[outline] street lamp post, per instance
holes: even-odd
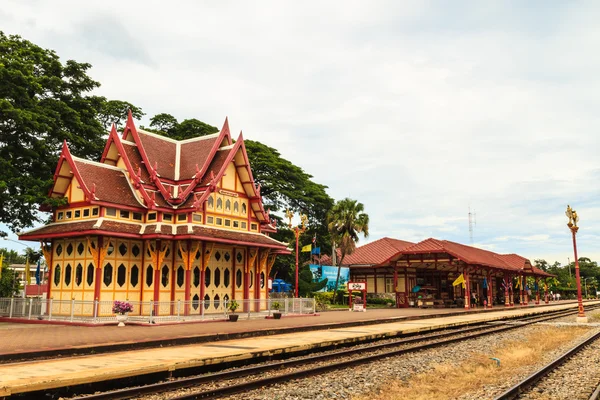
[[[581,287],[580,282],[580,273],[577,253],[576,238],[576,234],[579,228],[576,224],[580,221],[576,211],[574,210],[568,205],[566,212],[566,215],[569,219],[568,226],[572,233],[573,244],[575,261],[575,270],[577,290],[578,300],[578,311],[577,322],[583,323],[587,323],[588,320],[585,314],[582,299]]]
[[[307,217],[304,213],[301,216],[301,227],[297,226],[292,227],[292,219],[294,215],[288,208],[285,214],[289,221],[288,226],[294,231],[295,237],[295,250],[296,254],[295,263],[295,298],[299,298],[299,266],[298,268],[299,261],[298,246],[299,240],[299,236],[306,231]]]

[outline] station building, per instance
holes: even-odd
[[[113,127],[98,163],[73,156],[66,141],[60,155],[49,195],[53,198],[65,198],[68,204],[52,209],[52,223],[20,234],[19,240],[40,241],[48,267],[48,297],[64,302],[52,311],[56,314],[72,312],[66,301],[73,300],[80,302],[122,300],[165,303],[181,301],[186,302],[190,313],[221,312],[225,299],[266,299],[268,295],[267,279],[277,254],[290,254],[286,244],[269,237],[276,229],[263,205],[259,186],[255,183],[241,133],[234,143],[230,134],[227,118],[220,133],[181,141],[175,140],[136,128],[130,113],[122,135]],[[154,310],[158,314],[173,313],[173,306]],[[259,309],[261,302],[244,306]],[[140,308],[134,312],[148,312]]]
[[[351,282],[367,282],[367,293],[376,296],[395,298],[397,308],[413,306],[426,307],[459,307],[472,308],[474,297],[479,304],[491,307],[495,304],[513,306],[515,302],[524,305],[531,301],[540,302],[540,292],[547,296],[547,287],[544,280],[553,276],[533,266],[529,260],[516,254],[499,254],[486,250],[449,241],[430,238],[416,243],[385,237],[368,244],[358,247],[354,253],[345,257],[342,267],[349,267]],[[324,257],[321,261],[324,266],[330,263],[330,257]],[[462,275],[464,283],[452,285]]]

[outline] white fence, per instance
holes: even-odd
[[[113,301],[93,301],[61,300],[34,298],[0,298],[0,317],[92,323],[116,322],[116,316],[112,311]],[[205,312],[211,305],[210,301],[183,301],[163,302],[145,301],[147,302],[129,301],[134,310],[128,314],[128,321],[144,323],[177,322],[200,320],[217,320],[227,318],[229,314],[228,308],[232,300],[224,300],[219,306],[217,312]],[[315,302],[313,298],[287,298],[285,299],[236,300],[238,307],[235,313],[242,319],[261,318],[269,316],[278,311],[285,315],[315,314]]]

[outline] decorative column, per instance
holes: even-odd
[[[536,295],[535,304],[538,305],[540,304],[540,300],[539,285],[539,277],[535,277],[535,283]]]
[[[398,285],[398,276],[397,265],[394,265],[394,269],[393,282],[396,304],[396,308],[400,308],[399,300]]]
[[[513,282],[514,276],[511,275],[509,278],[510,288],[510,292],[509,303],[511,307],[514,307],[514,293]]]
[[[47,292],[47,298],[49,299],[51,297],[52,277],[52,253],[53,255],[52,242],[48,248],[42,241],[41,244],[41,249],[48,268]],[[43,277],[42,275],[40,282],[41,285],[43,282]],[[43,271],[40,272],[43,274]],[[2,267],[0,264],[0,268]]]
[[[505,292],[505,307],[510,307],[510,298],[509,291],[510,281],[506,278],[508,277],[503,277],[504,286]]]
[[[524,290],[523,285],[523,281],[522,276],[520,276],[518,277],[519,283],[519,300],[520,306],[523,306],[524,304],[524,299],[523,292]]]
[[[470,302],[470,284],[469,271],[466,267],[463,271],[464,276],[465,280],[465,303],[464,308],[469,311],[471,307]]]
[[[527,283],[527,277],[525,276],[523,276],[523,280],[524,298],[524,305],[527,306],[529,301],[529,291],[530,289]]]
[[[488,269],[487,278],[487,308],[489,309],[493,308],[493,304],[492,285],[491,271],[492,270]]]
[[[544,279],[544,288],[545,304],[549,304],[548,287],[547,281],[548,280]]]
[[[102,268],[104,260],[108,252],[108,248],[110,244],[110,240],[104,240],[105,238],[100,236],[98,239],[98,243],[95,249],[92,245],[93,244],[88,236],[86,239],[87,243],[87,247],[96,263],[95,275],[94,288],[94,300],[100,300],[100,293],[102,274]]]
[[[579,228],[576,224],[580,221],[576,211],[572,210],[569,205],[567,208],[566,214],[569,219],[568,226],[572,233],[573,246],[574,250],[575,264],[575,270],[577,290],[578,302],[578,311],[577,322],[583,323],[587,323],[588,320],[585,314],[582,299],[580,279],[580,273],[578,260],[576,238],[576,234]]]

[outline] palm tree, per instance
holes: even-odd
[[[364,205],[350,198],[346,198],[337,202],[333,207],[328,215],[328,229],[331,234],[335,251],[336,245],[340,250],[340,254],[336,282],[334,292],[334,300],[337,293],[342,263],[346,255],[351,255],[356,248],[356,244],[359,240],[359,234],[362,233],[365,238],[368,237],[368,230],[369,218],[368,214],[364,213]]]

